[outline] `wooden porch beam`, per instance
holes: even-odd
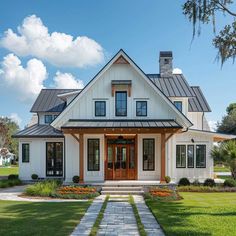
[[[84,142],[83,138],[84,140],[84,136],[81,132],[79,135],[79,160],[80,176],[80,183],[83,183],[84,181]]]
[[[150,133],[154,134],[161,133],[167,134],[165,133],[175,133],[180,129],[178,128],[135,128],[76,128],[78,127],[74,128],[70,127],[72,128],[62,128],[63,133],[66,134],[78,134],[83,133],[98,134],[96,133],[103,134],[118,134],[116,135],[125,134],[135,134]]]
[[[79,142],[79,139],[74,133],[70,133],[73,138],[78,142]]]
[[[165,174],[166,162],[166,150],[165,145],[166,147],[166,138],[164,133],[162,133],[161,136],[161,181],[165,181],[165,177],[166,173]]]
[[[165,137],[165,142],[166,142],[176,133],[172,133],[170,134],[169,135],[166,139]]]

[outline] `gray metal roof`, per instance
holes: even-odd
[[[205,98],[200,88],[201,87],[196,86],[192,86],[191,88],[195,96],[193,98],[189,98],[188,103],[189,101],[189,109],[188,107],[189,112],[209,112],[211,111],[210,107]]]
[[[62,128],[76,128],[74,127],[83,128],[183,128],[174,120],[132,120],[117,120],[113,119],[109,120],[105,120],[99,119],[100,120],[94,119],[93,120],[87,119],[80,120],[76,119],[71,119],[62,126]]]
[[[169,77],[160,77],[160,75],[158,74],[146,74],[162,92],[168,97],[190,97],[194,96],[192,92],[191,88],[182,74],[173,74],[173,76]]]
[[[31,112],[59,112],[63,111],[66,106],[66,102],[59,98],[57,95],[61,94],[76,91],[80,91],[77,89],[42,89],[36,100],[31,109]]]
[[[61,131],[56,129],[49,125],[39,125],[37,124],[30,127],[28,127],[18,132],[14,135],[11,137],[16,138],[20,138],[29,137],[31,138],[44,137],[59,138],[64,137]]]
[[[210,112],[211,110],[199,86],[190,86],[182,74],[173,74],[173,76],[163,78],[162,76],[161,78],[159,74],[147,74],[147,75],[160,90],[168,97],[188,97],[189,105],[189,112]]]

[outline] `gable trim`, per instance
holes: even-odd
[[[59,120],[65,115],[68,110],[70,110],[73,105],[95,82],[100,76],[104,74],[107,70],[116,60],[122,56],[126,60],[132,64],[132,65],[136,70],[146,81],[167,103],[173,110],[179,118],[181,118],[184,122],[185,127],[189,127],[193,125],[189,119],[181,112],[180,112],[166,95],[155,85],[153,81],[148,78],[148,77],[138,65],[122,50],[124,49],[120,49],[109,61],[93,78],[84,88],[80,93],[76,95],[76,96],[60,114],[51,124],[53,127],[57,126]]]

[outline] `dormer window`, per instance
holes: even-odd
[[[115,115],[118,116],[127,116],[127,92],[125,91],[116,91],[115,96]]]
[[[182,112],[182,102],[180,101],[174,101],[174,104],[179,111]]]
[[[45,124],[50,124],[53,120],[57,118],[57,115],[45,115],[44,117],[45,119],[44,120]]]

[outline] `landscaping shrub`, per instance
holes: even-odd
[[[214,179],[211,179],[209,178],[204,181],[204,186],[214,187],[215,186],[215,182]]]
[[[56,180],[46,180],[46,181],[35,183],[37,184],[31,185],[25,189],[25,193],[28,195],[33,196],[50,197],[51,196],[55,193],[57,188],[60,186],[58,181]]]
[[[236,181],[233,179],[226,179],[224,182],[224,186],[227,187],[236,187]]]
[[[7,179],[2,179],[4,180],[0,180],[0,188],[4,188],[11,187],[15,186],[20,185],[22,184],[21,180],[17,179],[9,179],[11,180]]]
[[[53,194],[54,197],[67,198],[74,198],[78,199],[93,198],[99,195],[99,194],[96,190],[96,188],[90,187],[71,186],[63,186],[59,188],[58,188],[55,194]]]
[[[18,175],[14,174],[10,174],[9,176],[8,174],[8,180],[13,180],[18,179]]]
[[[76,175],[75,177],[74,175],[72,179],[73,183],[79,183],[80,177]]]
[[[200,186],[201,185],[198,179],[195,179],[192,184],[195,186]]]
[[[170,183],[171,181],[171,180],[170,176],[165,176],[165,179],[166,183]]]
[[[38,175],[36,174],[32,174],[31,176],[32,180],[37,180],[38,179]]]
[[[178,185],[181,186],[189,186],[190,184],[190,183],[189,179],[184,177],[185,178],[181,178],[179,181]]]
[[[93,198],[99,195],[99,194],[96,190],[96,188],[89,187],[71,186],[61,186],[61,182],[57,180],[45,180],[47,181],[39,182],[26,188],[25,193],[26,195],[44,197],[64,198],[65,199],[88,199]]]
[[[156,188],[152,188],[148,191],[150,192],[146,194],[145,195],[146,198],[150,198],[163,201],[171,201],[178,200],[182,199],[180,195],[179,195],[177,191],[170,189],[166,188],[162,188],[154,187]]]

